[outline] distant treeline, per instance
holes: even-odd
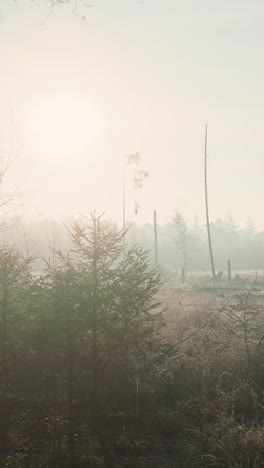
[[[177,214],[173,222],[158,226],[158,242],[159,262],[162,267],[172,268],[179,272],[187,260],[189,272],[206,272],[210,270],[206,229],[205,225],[198,222],[186,223],[182,215]],[[257,230],[253,222],[249,220],[244,228],[240,228],[231,217],[226,220],[218,219],[211,224],[211,230],[216,269],[225,271],[227,267],[227,261],[231,258],[233,270],[264,270],[264,231]],[[38,257],[37,264],[41,269],[44,264],[42,258],[52,258],[52,248],[69,249],[70,243],[65,233],[70,223],[69,219],[62,223],[50,220],[34,221],[27,225],[22,222],[15,225],[12,230],[2,235],[4,242],[13,243],[23,251],[28,250],[30,254]],[[135,243],[150,251],[150,256],[154,263],[154,232],[153,225],[149,223],[142,226],[131,223],[127,235],[127,242],[129,246]]]
[[[216,269],[219,270],[226,270],[228,259],[232,260],[232,268],[235,270],[259,270],[264,269],[264,231],[258,231],[255,227],[253,222],[249,221],[244,229],[240,228],[231,217],[226,221],[218,219],[211,224],[211,232]],[[184,255],[186,255],[188,267],[188,271],[199,271],[204,272],[210,270],[210,263],[208,249],[206,226],[198,222],[191,224],[186,224],[182,217],[184,227],[171,223],[158,227],[159,253],[159,261],[162,266],[174,268],[178,271],[184,266]],[[137,241],[145,248],[151,250],[153,259],[154,245],[154,240],[153,227],[150,223],[141,227],[134,225],[131,228],[130,236],[133,241]]]

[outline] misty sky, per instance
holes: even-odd
[[[242,226],[250,215],[259,228],[264,228],[264,183],[264,61],[264,4],[263,0],[144,0],[91,0],[93,7],[79,10],[80,15],[86,15],[85,21],[75,18],[72,12],[75,3],[58,8],[42,23],[51,8],[46,0],[32,2],[0,0],[0,13],[4,19],[0,27],[0,127],[2,140],[6,139],[12,109],[17,141],[24,146],[12,174],[13,182],[23,185],[24,202],[32,216],[40,214],[60,218],[96,209],[120,220],[122,215],[122,156],[137,151],[142,155],[144,168],[151,174],[140,191],[127,190],[127,218],[141,222],[152,220],[153,209],[157,209],[160,223],[168,221],[177,207],[191,221],[196,214],[200,221],[204,221],[203,154],[205,122],[209,124],[209,183],[211,220],[231,214]],[[140,208],[137,218],[133,212],[134,199],[138,200]]]

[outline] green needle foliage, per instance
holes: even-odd
[[[0,249],[0,467],[22,468],[157,467],[228,467],[261,468],[264,460],[263,427],[264,414],[263,369],[264,348],[263,293],[261,289],[232,292],[229,283],[221,296],[195,289],[185,291],[168,284],[163,289],[162,271],[150,267],[148,254],[139,247],[124,249],[123,232],[100,216],[93,215],[88,219],[74,220],[67,232],[73,247],[67,252],[55,251],[41,274],[34,271],[32,258],[23,258],[16,249],[7,247]],[[168,306],[162,310],[160,301]]]
[[[4,422],[1,437],[1,454],[7,466],[59,466],[103,466],[111,455],[112,450],[110,442],[114,434],[120,434],[124,426],[133,431],[147,410],[148,402],[144,397],[154,371],[151,367],[140,376],[136,372],[149,361],[161,353],[162,316],[159,301],[157,297],[162,278],[160,270],[150,270],[148,254],[136,246],[129,250],[124,250],[123,233],[99,216],[91,215],[91,219],[84,218],[84,224],[74,220],[68,231],[72,244],[72,250],[65,254],[60,251],[54,252],[52,264],[48,262],[42,275],[33,275],[30,270],[31,259],[23,259],[15,250],[3,250],[0,254],[0,316],[2,321],[1,364],[1,389],[2,393],[1,418]],[[11,392],[14,411],[10,411],[6,402]],[[14,451],[14,444],[19,447],[13,459],[9,453]]]

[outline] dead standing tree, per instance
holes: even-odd
[[[206,216],[207,232],[208,238],[208,242],[210,259],[211,267],[213,281],[215,284],[216,276],[215,271],[215,267],[213,253],[211,238],[210,225],[209,217],[208,198],[207,174],[207,125],[206,123],[205,135],[205,139],[204,160],[204,173],[205,193],[205,198]]]
[[[9,173],[19,156],[23,148],[17,141],[16,134],[16,130],[12,108],[10,106],[10,120],[9,127],[4,132],[0,134],[0,232],[5,236],[6,232],[11,230],[17,223],[17,215],[12,215],[12,210],[18,206],[21,206],[17,199],[20,197],[19,191],[20,187],[15,188],[15,189],[8,187],[7,180]]]

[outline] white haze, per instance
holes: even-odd
[[[58,8],[45,20],[50,8],[50,1],[30,2],[0,1],[0,12],[5,19],[0,26],[0,124],[2,140],[7,136],[11,112],[16,131],[16,139],[23,149],[10,176],[14,185],[22,184],[23,202],[30,216],[42,215],[62,219],[67,216],[96,209],[118,220],[122,218],[122,156],[137,151],[142,155],[142,167],[151,174],[139,191],[127,190],[127,218],[142,223],[152,220],[153,209],[157,209],[160,222],[167,222],[177,207],[190,221],[196,214],[202,222],[204,218],[203,161],[204,127],[209,123],[209,179],[211,219],[223,218],[230,214],[242,225],[250,215],[260,229],[264,227],[262,204],[264,196],[263,174],[264,164],[263,114],[264,94],[263,86],[264,70],[262,55],[264,40],[264,2],[253,0],[184,0],[146,0],[142,3],[135,0],[94,0],[94,7],[81,10],[87,19],[83,22],[72,14],[73,3]],[[134,201],[139,203],[139,215],[134,214]]]

